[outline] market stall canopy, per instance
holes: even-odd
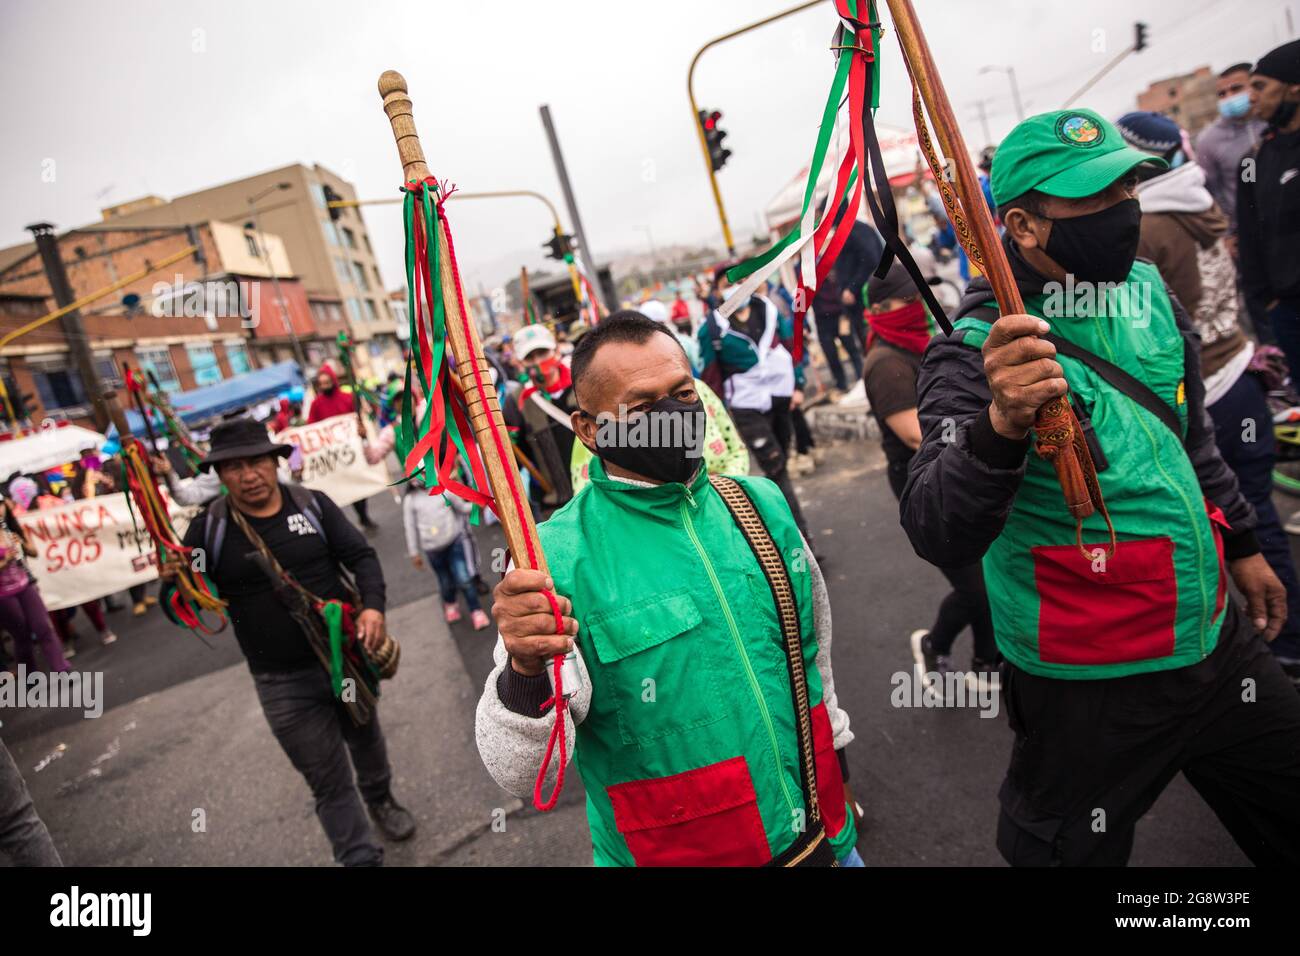
[[[64,421],[20,437],[0,436],[0,480],[16,472],[27,473],[40,472],[78,459],[83,448],[92,447],[97,451],[105,445],[105,436],[90,430]]]
[[[169,397],[172,405],[183,422],[193,424],[217,418],[221,415],[269,400],[292,389],[303,387],[304,381],[296,361],[287,360],[224,380],[218,383],[183,392],[171,393]],[[142,418],[130,405],[130,397],[123,391],[118,397],[127,408],[127,421],[132,432],[143,438],[144,426]],[[108,434],[111,439],[116,437],[116,428],[111,426]]]

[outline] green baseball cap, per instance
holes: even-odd
[[[994,202],[999,205],[1033,190],[1063,198],[1080,198],[1099,192],[1137,166],[1145,163],[1168,168],[1164,160],[1129,146],[1114,125],[1091,110],[1068,109],[1033,116],[1019,123],[1005,138],[994,153],[991,175],[991,188]]]

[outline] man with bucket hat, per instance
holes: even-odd
[[[1000,795],[998,849],[1015,865],[1122,865],[1129,858],[1136,824],[1180,770],[1213,808],[1246,854],[1257,863],[1300,862],[1300,701],[1263,641],[1276,636],[1286,614],[1284,590],[1258,550],[1254,513],[1219,454],[1205,407],[1197,341],[1189,318],[1152,264],[1137,260],[1141,213],[1135,194],[1138,167],[1165,161],[1129,147],[1112,124],[1090,110],[1072,109],[1030,117],[1012,130],[993,156],[992,193],[1006,228],[1003,244],[1028,314],[1000,315],[986,279],[975,279],[962,301],[953,335],[936,337],[925,353],[917,382],[921,439],[901,501],[901,520],[918,554],[935,564],[952,565],[982,558],[998,648],[1006,661],[1002,685],[1015,745]],[[1079,540],[1049,462],[1029,453],[1035,414],[1044,403],[1068,392],[1089,443],[1109,514],[1088,517]],[[1227,590],[1230,577],[1247,601],[1244,614]]]
[[[204,471],[215,470],[227,494],[214,500],[189,526],[182,543],[202,555],[207,573],[226,602],[235,636],[245,656],[267,721],[287,756],[311,787],[321,825],[332,845],[335,860],[344,865],[381,865],[384,851],[373,836],[361,798],[378,828],[391,840],[405,840],[415,832],[415,821],[393,798],[386,744],[372,698],[360,723],[345,686],[340,694],[307,630],[321,626],[290,599],[305,590],[322,602],[344,604],[355,617],[354,636],[377,663],[390,640],[384,628],[385,588],[382,569],[373,548],[326,494],[277,481],[277,459],[290,455],[293,445],[273,443],[263,425],[247,417],[219,423],[211,433],[209,454],[200,464]],[[343,654],[360,657],[360,653],[344,633]]]

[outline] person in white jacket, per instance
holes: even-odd
[[[468,565],[465,539],[470,533],[466,518],[472,508],[470,504],[450,494],[430,494],[424,482],[419,478],[409,481],[402,503],[403,521],[408,551],[414,566],[418,568],[426,561],[436,574],[443,603],[445,620],[450,624],[462,620],[457,594],[463,595],[475,630],[487,628],[491,622],[483,609],[473,581],[477,570]]]

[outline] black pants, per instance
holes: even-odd
[[[824,316],[819,309],[816,313],[816,323],[818,338],[836,387],[843,392],[850,387],[836,347],[836,340],[842,343],[851,361],[854,371],[854,383],[862,377],[863,361],[863,351],[856,336],[851,332],[841,335],[839,331],[842,310],[824,310],[828,313]]]
[[[358,728],[334,697],[328,674],[320,665],[291,672],[254,674],[255,685],[267,722],[288,758],[307,781],[314,797],[317,816],[332,846],[335,860],[346,866],[381,865],[384,851],[374,838],[362,799],[368,804],[378,802],[390,792],[391,772],[377,710],[367,725]]]
[[[1010,666],[1004,671],[1003,692],[1010,723],[1016,735],[1009,769],[999,794],[1001,805],[997,839],[999,851],[1013,865],[1125,865],[1130,854],[1136,824],[1180,770],[1212,808],[1244,852],[1257,864],[1300,864],[1300,698],[1246,618],[1230,601],[1219,643],[1206,660],[1178,669],[1104,680],[1061,680],[1036,676]]]
[[[363,498],[355,502],[353,505],[354,510],[361,524],[368,527],[372,525],[371,519],[368,514],[368,500]]]
[[[737,429],[765,475],[779,487],[789,506],[795,520],[809,546],[813,546],[813,539],[806,523],[788,475],[786,464],[786,454],[779,440],[774,422],[776,417],[772,412],[764,413],[749,409],[733,409],[731,415]]]
[[[971,627],[974,643],[974,656],[983,662],[992,663],[997,660],[998,654],[981,562],[960,567],[939,569],[954,588],[942,601],[930,633],[931,645],[938,654],[947,656],[950,652],[956,639],[967,626]]]

